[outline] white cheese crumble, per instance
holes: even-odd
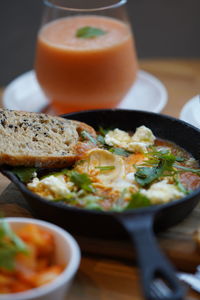
[[[152,132],[149,128],[143,125],[143,126],[138,127],[136,130],[136,131],[132,137],[133,142],[143,142],[149,145],[153,145],[155,140],[155,137]]]
[[[66,194],[70,193],[70,189],[72,188],[73,183],[69,182],[66,182],[64,176],[60,175],[60,176],[49,175],[51,176],[46,177],[41,180],[37,179],[39,178],[34,178],[31,183],[28,184],[28,188],[35,190],[38,188],[38,189],[42,190],[42,188],[48,188],[48,190],[54,194],[54,198],[66,197]],[[53,197],[48,197],[51,198]]]
[[[178,199],[184,196],[184,195],[185,194],[178,190],[178,188],[173,184],[171,184],[167,183],[167,180],[162,180],[162,181],[152,184],[150,188],[147,190],[143,189],[142,188],[140,192],[144,195],[149,198],[153,205],[154,204],[161,204],[166,203],[172,200]]]
[[[28,188],[34,189],[37,188],[38,185],[40,181],[39,178],[35,177],[36,178],[33,178],[32,182],[31,182],[27,184]]]
[[[139,153],[146,153],[147,151],[147,147],[150,146],[146,143],[142,142],[131,142],[130,144],[129,142],[128,148],[125,150],[128,150],[132,152]]]
[[[145,126],[141,126],[136,129],[135,135],[131,136],[126,132],[117,128],[113,130],[108,132],[105,137],[105,143],[109,145],[123,148],[129,151],[138,152],[147,152],[147,147],[154,144],[155,138],[155,137],[150,129]]]
[[[116,146],[126,148],[129,143],[131,142],[131,138],[129,134],[126,132],[117,128],[115,129],[110,131],[106,134],[105,139],[106,144],[110,145],[111,146]]]

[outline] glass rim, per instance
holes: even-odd
[[[127,0],[118,0],[118,2],[107,6],[104,6],[96,8],[76,8],[66,7],[62,5],[58,5],[52,2],[52,0],[43,0],[43,3],[47,6],[53,8],[55,8],[68,11],[81,12],[90,12],[101,11],[109,9],[121,7],[123,5],[127,3]]]

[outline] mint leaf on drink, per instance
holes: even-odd
[[[76,35],[77,38],[93,38],[103,35],[105,35],[107,32],[99,28],[98,28],[87,26],[83,27],[82,27],[77,30]]]

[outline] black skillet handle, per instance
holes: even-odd
[[[152,229],[154,216],[150,213],[137,215],[129,214],[120,214],[116,215],[117,219],[126,230],[129,234],[137,253],[141,275],[142,287],[144,293],[145,299],[152,300],[180,300],[184,298],[185,290],[176,276],[175,270],[171,264],[160,250],[155,237]]]

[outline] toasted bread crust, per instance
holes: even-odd
[[[0,108],[0,164],[5,164],[13,166],[31,166],[49,168],[61,168],[73,164],[80,156],[80,152],[81,152],[88,148],[95,147],[95,145],[88,141],[83,140],[81,136],[81,131],[86,131],[95,138],[96,135],[95,130],[91,127],[81,122],[66,119],[59,117],[50,116],[45,114],[41,114],[18,111],[4,110]]]

